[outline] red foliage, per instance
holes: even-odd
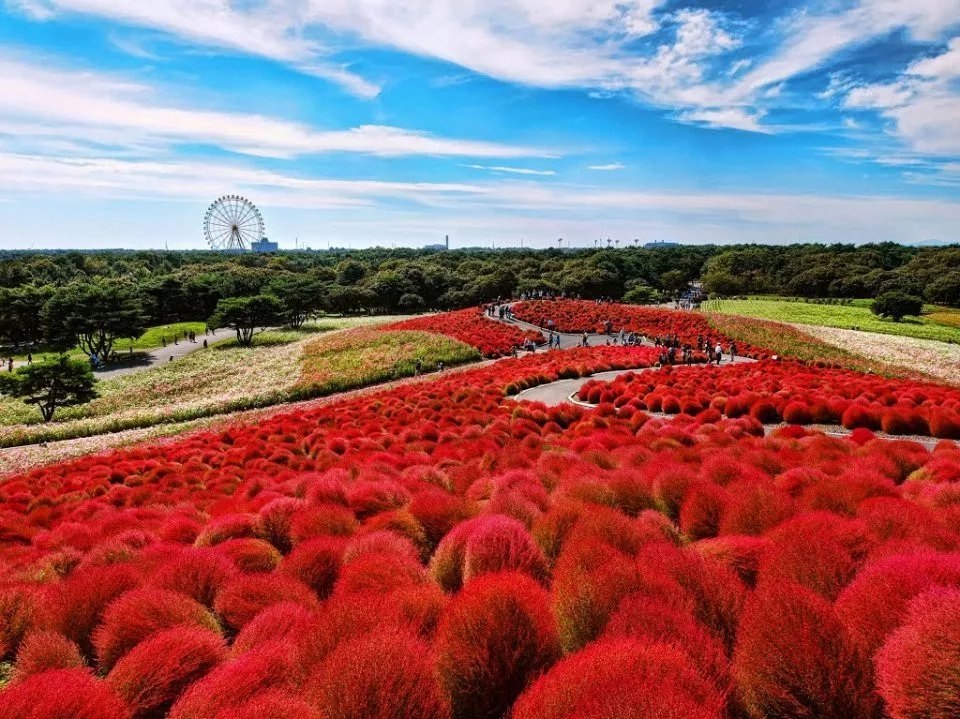
[[[237,571],[232,561],[223,554],[211,549],[187,549],[159,567],[151,579],[151,584],[159,588],[183,593],[210,608],[218,591],[231,579],[236,576]]]
[[[163,716],[172,705],[190,685],[204,676],[226,659],[227,651],[221,636],[201,628],[181,626],[152,634],[119,660],[107,677],[107,681],[132,709],[134,719]]]
[[[159,631],[178,626],[196,627],[218,632],[220,628],[216,618],[205,608],[193,599],[179,593],[151,588],[130,591],[122,595],[110,604],[104,614],[103,621],[94,634],[94,644],[99,668],[103,671],[109,671],[120,658],[149,636]]]
[[[846,629],[865,657],[873,656],[890,634],[903,622],[909,601],[935,585],[960,588],[960,553],[947,554],[928,551],[916,551],[882,558],[864,567],[837,599],[836,610]]]
[[[290,692],[295,686],[300,673],[292,646],[279,642],[271,642],[218,666],[188,688],[174,704],[167,719],[213,719],[227,712],[237,711],[257,696],[270,691]]]
[[[876,708],[868,677],[867,661],[852,648],[829,602],[797,584],[772,582],[759,587],[745,608],[738,633],[733,665],[733,672],[740,702],[748,716],[763,719],[774,716],[795,717],[843,717],[851,719],[873,717]]]
[[[306,584],[290,577],[274,573],[259,575],[243,575],[229,582],[216,597],[214,607],[217,613],[229,627],[235,630],[241,629],[261,611],[267,607],[282,602],[291,602],[300,604],[311,609],[319,606],[317,597]]]
[[[711,347],[720,341],[725,349],[730,345],[731,340],[720,333],[709,324],[705,315],[697,312],[689,312],[611,303],[598,304],[591,301],[565,300],[520,302],[513,307],[514,315],[520,319],[545,328],[551,320],[558,331],[575,333],[588,332],[603,332],[606,321],[611,323],[615,333],[622,329],[651,337],[678,336],[681,343],[695,345],[698,335],[712,340]],[[770,353],[758,348],[751,347],[741,342],[737,344],[740,356],[765,357]]]
[[[325,599],[331,594],[339,574],[344,548],[344,540],[332,537],[319,537],[299,544],[282,562],[278,570],[282,574],[295,578],[310,587],[320,599]]]
[[[440,585],[449,591],[454,591],[472,579],[485,573],[516,570],[525,573],[538,580],[544,580],[547,575],[546,560],[527,530],[519,521],[503,515],[482,516],[461,523],[441,541],[434,555],[431,565],[431,572]]]
[[[492,358],[505,356],[511,352],[514,347],[521,347],[528,338],[541,345],[546,341],[542,333],[522,330],[515,326],[486,317],[481,309],[467,309],[459,311],[422,317],[387,325],[383,329],[388,331],[407,330],[422,331],[446,335],[477,348],[484,357]]]
[[[502,717],[530,681],[560,657],[560,646],[550,609],[548,596],[542,587],[525,575],[513,572],[484,575],[470,583],[452,602],[442,617],[437,636],[438,663],[441,681],[452,700],[455,717],[482,719]]]
[[[325,719],[320,713],[306,702],[301,699],[287,695],[279,691],[268,691],[255,695],[238,707],[232,707],[216,714],[215,719]]]
[[[0,719],[129,719],[132,714],[107,683],[96,679],[84,668],[47,671],[34,675],[0,692]]]
[[[46,631],[38,631],[27,634],[18,651],[13,674],[13,681],[21,681],[26,678],[49,670],[82,668],[85,664],[79,648],[75,643],[58,633]]]
[[[255,421],[45,467],[0,482],[0,649],[26,669],[22,685],[68,662],[93,657],[92,635],[106,667],[137,674],[122,686],[166,695],[171,719],[246,717],[256,708],[289,716],[402,711],[413,685],[437,714],[507,712],[518,687],[538,671],[504,651],[512,631],[515,646],[540,646],[553,627],[572,665],[598,645],[623,647],[626,659],[606,658],[611,670],[530,687],[519,709],[563,716],[645,716],[650,696],[679,716],[740,715],[740,707],[725,704],[726,658],[736,646],[741,671],[731,690],[795,711],[795,701],[827,716],[870,708],[863,698],[876,690],[868,661],[905,620],[908,601],[935,585],[960,587],[960,449],[944,441],[932,452],[920,444],[883,439],[861,426],[843,440],[797,426],[768,434],[750,412],[764,401],[785,417],[808,407],[812,420],[837,422],[855,404],[891,427],[893,412],[913,428],[958,411],[957,390],[784,362],[631,373],[608,387],[592,382],[602,408],[552,407],[506,398],[525,387],[596,372],[651,366],[656,350],[604,346],[539,354],[287,410]],[[205,676],[176,678],[191,666],[187,647],[151,650],[159,636],[196,631],[216,616],[233,646]],[[669,419],[647,415],[670,395],[689,413]],[[358,703],[332,705],[345,666]],[[46,630],[63,636],[42,647],[24,639]],[[304,682],[324,701],[304,710]],[[437,668],[458,704],[449,708]],[[518,572],[522,577],[500,586],[500,572]],[[545,591],[553,618],[542,611]]]
[[[434,668],[430,648],[414,635],[394,629],[382,629],[343,642],[315,669],[304,686],[304,695],[328,719],[448,719],[451,715],[449,702],[441,688]]]
[[[910,603],[903,625],[889,637],[876,657],[878,689],[885,702],[887,711],[893,719],[913,719],[920,716],[929,719],[947,719],[960,716],[960,589],[937,587],[919,596]]]
[[[598,641],[563,660],[531,686],[519,699],[513,710],[512,719],[616,719],[623,716],[638,719],[721,719],[725,715],[723,693],[697,669],[697,664],[682,651],[670,645],[631,638],[617,638]]]

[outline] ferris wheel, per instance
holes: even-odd
[[[207,242],[213,250],[226,251],[244,251],[250,249],[253,242],[259,242],[264,237],[264,223],[261,213],[251,201],[238,195],[226,195],[212,203],[205,214],[204,225],[204,234]]]

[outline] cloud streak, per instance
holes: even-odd
[[[93,73],[49,69],[38,65],[0,58],[0,132],[15,127],[22,141],[24,133],[40,137],[54,135],[98,144],[108,136],[115,142],[149,144],[199,144],[215,146],[238,153],[264,157],[289,158],[337,152],[393,157],[415,155],[491,158],[555,157],[557,152],[544,149],[465,139],[439,137],[419,131],[380,125],[363,125],[343,130],[322,130],[297,122],[260,115],[194,109],[161,102],[150,87]]]

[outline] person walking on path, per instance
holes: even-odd
[[[32,365],[33,361],[33,358],[32,353],[28,353],[27,358],[27,363],[28,365]]]
[[[732,364],[735,360],[735,357],[737,353],[737,347],[735,342],[732,342],[730,346],[730,360]]]
[[[415,376],[420,376],[422,371],[422,362],[420,358],[416,358],[415,365],[414,367],[415,371]]]
[[[722,346],[719,341],[715,348],[715,352],[716,362],[719,367],[722,359]]]
[[[588,336],[586,331],[582,332],[581,345],[583,347],[588,347],[589,345],[589,341]]]

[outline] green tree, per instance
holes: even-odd
[[[653,288],[645,284],[636,284],[624,294],[623,301],[630,304],[649,304],[655,302],[659,299],[659,293]]]
[[[671,270],[660,276],[660,283],[665,291],[672,297],[676,298],[688,285],[688,279],[684,272],[677,270]]]
[[[278,299],[270,295],[256,295],[251,297],[234,297],[220,300],[213,314],[208,321],[208,325],[215,329],[226,327],[235,330],[238,344],[247,347],[251,345],[254,332],[257,327],[265,327],[283,321],[283,306]]]
[[[16,346],[26,343],[37,342],[42,338],[41,311],[53,293],[53,287],[48,285],[38,286],[29,284],[18,287],[0,289],[0,337]]]
[[[47,338],[51,343],[64,349],[76,344],[87,354],[108,362],[111,358],[114,344],[118,339],[139,337],[147,328],[143,305],[138,291],[131,283],[118,280],[100,280],[92,282],[74,282],[57,289],[44,306],[42,313],[42,322]]]
[[[308,276],[289,275],[280,277],[271,282],[267,289],[268,293],[276,297],[282,305],[282,317],[285,325],[294,328],[300,328],[311,317],[319,312],[323,306],[325,293],[322,284],[316,280]]]
[[[96,382],[88,362],[72,359],[65,354],[49,360],[20,367],[14,372],[0,375],[0,391],[23,400],[27,404],[37,405],[45,422],[51,422],[57,408],[87,403],[97,396],[95,386]]]
[[[918,297],[898,291],[891,291],[878,296],[871,305],[871,311],[878,316],[891,318],[896,322],[900,321],[906,316],[919,316],[922,310],[922,300]]]

